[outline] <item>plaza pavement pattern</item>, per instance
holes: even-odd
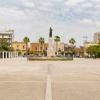
[[[1,60],[0,58],[0,100],[100,100],[100,59],[96,60],[90,59],[74,59],[74,61],[61,61],[63,62],[58,61],[54,62],[55,61],[28,61],[24,58],[16,58],[12,59],[7,59]]]

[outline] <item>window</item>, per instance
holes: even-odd
[[[25,49],[25,46],[23,44],[23,49]]]
[[[17,45],[17,48],[19,48],[19,45]]]
[[[35,47],[35,50],[37,50],[37,47]]]

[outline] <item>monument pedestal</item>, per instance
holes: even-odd
[[[48,41],[49,46],[47,52],[47,56],[50,57],[54,57],[55,55],[55,54],[54,42],[53,38],[49,38],[49,43]]]

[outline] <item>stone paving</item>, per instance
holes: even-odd
[[[1,60],[0,58],[0,100],[45,100],[46,93],[47,79],[49,74],[51,80],[52,100],[100,100],[100,59],[95,60],[91,59],[74,59],[74,61],[61,61],[63,62],[58,61],[54,62],[55,61],[40,61],[28,61],[24,58],[16,58],[12,59],[5,59]],[[49,98],[46,98],[47,99],[49,100]]]

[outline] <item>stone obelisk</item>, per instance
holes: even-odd
[[[54,57],[55,55],[54,42],[54,40],[52,36],[52,31],[53,31],[51,27],[50,28],[49,36],[48,45],[47,56],[50,57]]]

